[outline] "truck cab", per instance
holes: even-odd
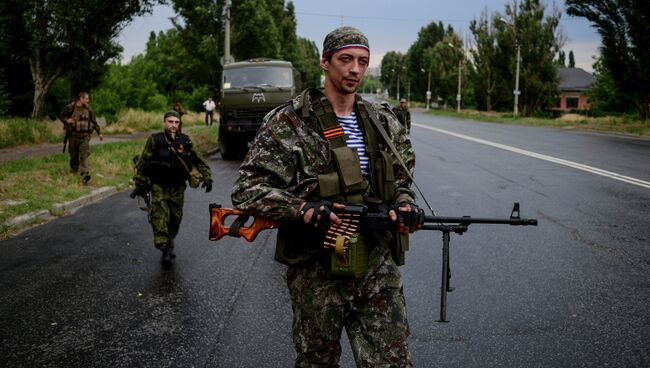
[[[246,61],[224,64],[221,85],[219,137],[219,148],[223,159],[235,159],[246,153],[248,149],[248,145],[254,138],[260,126],[265,115],[274,108],[294,97],[299,92],[300,76],[289,61],[266,59],[252,59]]]

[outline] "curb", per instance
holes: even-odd
[[[51,210],[41,210],[21,215],[6,221],[4,225],[19,231],[23,230],[31,225],[44,222],[67,214],[72,214],[77,210],[89,204],[100,201],[116,193],[117,193],[117,187],[102,187],[94,190],[89,194],[67,202],[55,204],[53,205]]]

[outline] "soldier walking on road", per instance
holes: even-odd
[[[324,90],[308,89],[292,100],[268,114],[239,170],[240,176],[233,187],[232,200],[236,207],[280,222],[274,259],[287,265],[287,280],[293,311],[293,342],[297,354],[295,367],[338,367],[341,351],[340,341],[342,329],[346,329],[358,367],[412,367],[407,341],[409,333],[401,276],[398,266],[404,263],[404,253],[408,246],[408,234],[420,228],[414,218],[424,214],[415,204],[415,195],[410,189],[411,180],[404,166],[413,172],[415,155],[405,130],[389,107],[365,102],[356,92],[369,64],[369,45],[366,36],[356,28],[341,27],[326,35],[320,65],[325,74]],[[366,204],[370,211],[388,214],[397,224],[395,230],[357,231],[344,243],[362,260],[349,266],[354,272],[342,272],[342,261],[333,251],[326,237],[332,224],[343,223],[336,213],[344,207],[342,203]]]
[[[192,142],[189,136],[180,132],[181,121],[180,116],[176,111],[170,111],[164,114],[164,131],[150,136],[146,143],[137,165],[134,180],[136,187],[135,195],[145,196],[150,190],[152,200],[150,217],[153,233],[155,247],[162,251],[161,264],[167,268],[171,266],[172,259],[176,257],[174,250],[175,245],[174,241],[179,229],[183,214],[184,194],[186,187],[186,181],[190,180],[192,168],[197,168],[201,176],[202,186],[209,193],[212,189],[211,169],[194,149]]]
[[[88,158],[90,155],[90,139],[93,131],[96,131],[99,136],[100,141],[104,139],[102,135],[94,113],[89,107],[90,98],[88,93],[84,91],[79,93],[73,102],[65,107],[63,111],[59,114],[59,119],[63,122],[70,159],[70,168],[72,173],[81,175],[82,184],[87,184],[91,178],[88,165]]]
[[[399,105],[394,111],[398,119],[406,129],[410,134],[411,124],[411,119],[410,112],[407,106],[407,101],[404,99],[400,99],[399,104]]]

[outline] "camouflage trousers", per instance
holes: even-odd
[[[81,174],[82,176],[89,173],[88,158],[90,155],[90,141],[91,135],[84,133],[74,133],[70,135],[68,142],[68,150],[70,158],[70,166],[71,172]]]
[[[151,197],[152,202],[151,215],[151,223],[153,231],[154,245],[161,250],[174,248],[174,239],[178,232],[182,218],[183,213],[184,193],[186,186],[184,183],[179,185],[169,187],[156,184],[152,184]]]
[[[292,302],[293,316],[293,340],[297,355],[295,367],[338,367],[341,350],[340,339],[343,327],[346,330],[357,367],[413,367],[406,340],[410,334],[407,319],[405,302],[400,271],[390,256],[387,246],[377,246],[371,248],[368,273],[361,279],[334,279],[320,261],[307,267],[290,266],[287,271],[287,282]]]

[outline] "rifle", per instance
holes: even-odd
[[[151,201],[151,190],[149,186],[147,186],[148,190],[146,190],[144,195],[139,193],[140,192],[138,187],[134,188],[130,194],[130,198],[134,199],[137,195],[138,196],[142,197],[145,203],[144,207],[139,208],[147,213],[147,218],[149,223],[151,223],[151,210],[152,206]],[[137,155],[132,158],[135,170],[141,159],[141,155]]]
[[[65,131],[65,136],[63,138],[63,151],[61,151],[61,153],[65,153],[65,149],[68,144],[68,139],[70,139],[70,132],[67,128]]]
[[[447,293],[455,290],[450,285],[451,274],[450,269],[450,254],[449,250],[450,236],[452,232],[461,235],[466,232],[470,224],[505,224],[515,226],[537,226],[537,219],[520,218],[520,204],[515,202],[509,218],[476,218],[468,216],[457,217],[435,216],[424,215],[424,224],[420,230],[428,230],[441,231],[443,235],[440,316],[439,322],[449,322],[446,318],[447,300]],[[216,241],[226,235],[237,237],[243,237],[250,242],[254,241],[259,232],[265,229],[273,229],[280,226],[281,223],[233,208],[223,208],[218,204],[213,203],[209,205],[210,213],[210,229],[209,240]],[[395,228],[397,224],[389,218],[386,210],[382,213],[370,213],[366,205],[351,205],[347,204],[344,210],[333,210],[342,221],[342,225],[330,227],[327,231],[324,246],[328,248],[333,248],[338,237],[347,237],[351,232],[359,230],[370,231],[374,230]],[[224,226],[227,216],[238,216],[229,226]],[[247,226],[247,222],[252,215],[254,221]]]

